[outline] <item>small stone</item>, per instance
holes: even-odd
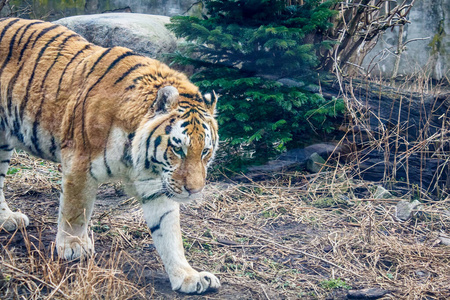
[[[413,211],[420,203],[418,200],[414,200],[412,203],[402,200],[397,203],[397,204],[395,212],[395,216],[397,220],[402,222],[406,221],[410,218],[411,218]]]
[[[439,239],[443,245],[448,246],[450,246],[450,239],[449,237],[445,237],[441,235],[439,238]]]
[[[347,296],[350,299],[377,299],[382,297],[390,292],[381,288],[365,288],[367,289],[355,290],[349,290]]]
[[[315,93],[319,93],[321,90],[320,86],[312,84],[305,86],[304,89],[310,92]]]
[[[415,272],[413,272],[417,275],[415,276],[422,277],[428,276],[428,272],[424,271],[426,272],[419,270],[415,270]]]
[[[328,245],[324,247],[323,250],[323,251],[327,253],[332,251],[333,249],[334,248],[330,245]]]
[[[311,172],[313,173],[317,173],[321,171],[323,169],[323,165],[324,165],[326,161],[318,154],[317,153],[313,153],[308,159],[306,163],[306,169]]]
[[[305,83],[301,81],[294,80],[294,79],[287,78],[283,78],[276,81],[280,83],[283,85],[289,87],[298,87],[296,88],[302,87],[306,84]]]
[[[373,197],[376,199],[387,199],[392,197],[392,194],[387,190],[383,187],[381,186],[377,186],[377,188],[375,192]]]

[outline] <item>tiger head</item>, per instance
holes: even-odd
[[[144,202],[164,195],[179,202],[183,202],[195,199],[200,196],[205,184],[207,169],[213,158],[218,144],[217,122],[214,118],[214,112],[217,99],[216,93],[203,95],[199,94],[180,94],[174,86],[166,86],[158,91],[156,99],[147,115],[139,127],[133,140],[132,148],[133,168],[136,173],[134,184],[138,196]]]

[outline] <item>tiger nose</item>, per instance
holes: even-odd
[[[199,193],[203,190],[203,186],[202,188],[190,188],[186,186],[185,185],[185,189],[189,194],[190,195],[191,195]]]

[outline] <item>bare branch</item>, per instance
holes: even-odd
[[[10,0],[0,0],[0,12],[1,12],[3,8],[9,1]]]

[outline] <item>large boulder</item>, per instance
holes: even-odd
[[[165,16],[127,13],[105,13],[107,14],[85,15],[64,18],[53,22],[53,23],[65,26],[79,34],[85,38],[90,42],[105,47],[121,46],[126,47],[146,56],[153,57],[157,57],[162,54],[175,52],[176,46],[176,38],[164,25],[170,22],[170,18]]]

